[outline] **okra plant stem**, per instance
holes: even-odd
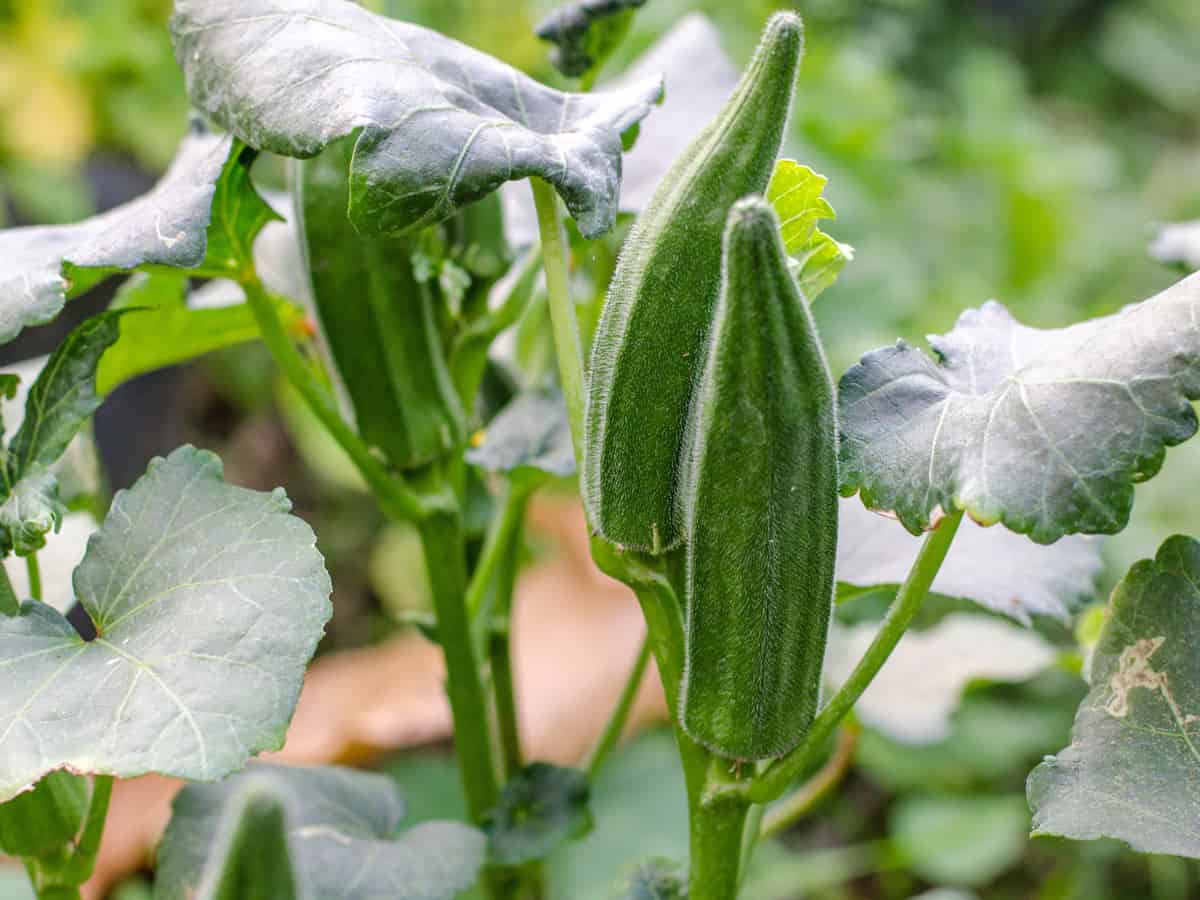
[[[762,818],[759,833],[761,837],[771,837],[783,831],[801,819],[835,788],[848,771],[853,762],[861,729],[857,723],[853,721],[842,726],[834,750],[821,768],[796,790],[766,812]]]
[[[551,185],[537,178],[530,178],[539,225],[552,326],[561,381],[577,464],[582,454],[582,432],[584,401],[583,387],[584,379],[583,358],[575,309],[569,292],[568,251],[557,195]]]
[[[902,586],[877,635],[847,680],[815,718],[812,727],[799,747],[772,765],[750,787],[750,798],[757,803],[771,802],[783,794],[806,768],[878,673],[918,612],[944,560],[961,522],[963,511],[956,511],[945,516],[936,529],[928,534],[906,580]]]
[[[619,698],[605,727],[591,753],[586,767],[590,778],[595,779],[608,757],[619,741],[624,731],[647,668],[651,651],[649,634],[642,641],[636,658],[630,670]]]
[[[41,579],[39,562],[36,552],[32,552],[25,557],[27,571],[29,582],[29,588],[31,597],[36,600],[41,601],[43,597],[42,583]]]

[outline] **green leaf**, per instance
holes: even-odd
[[[1103,562],[1101,555],[1103,539],[1090,536],[1068,536],[1049,546],[1035,544],[1024,536],[999,528],[986,528],[968,520],[963,522],[953,545],[930,590],[947,597],[963,598],[1029,625],[1032,616],[1046,616],[1065,622],[1087,601],[1093,598]],[[891,518],[868,511],[856,498],[843,498],[840,505],[838,546],[837,579],[841,587],[893,593],[906,577],[923,543]]]
[[[5,555],[14,552],[19,556],[26,556],[43,548],[46,543],[46,536],[51,530],[58,532],[68,508],[60,501],[57,477],[48,472],[38,470],[18,480],[7,497],[0,506],[0,554]]]
[[[731,209],[725,234],[722,281],[707,351],[707,363],[696,390],[683,471],[678,478],[686,525],[686,658],[679,702],[682,726],[693,739],[728,758],[751,760],[782,756],[802,741],[816,712],[833,598],[838,528],[837,424],[834,386],[810,309],[788,270],[778,217],[762,198],[746,198]]]
[[[675,489],[685,453],[687,425],[695,387],[705,363],[708,335],[721,285],[722,239],[728,211],[739,198],[766,190],[782,139],[803,46],[803,27],[795,14],[780,12],[770,20],[752,62],[726,106],[676,162],[627,237],[594,337],[588,383],[582,480],[591,526],[607,541],[634,549],[661,553],[679,545],[683,538],[682,505]]]
[[[563,844],[581,838],[591,830],[593,822],[589,804],[590,790],[586,773],[539,762],[528,765],[505,785],[497,805],[485,818],[484,829],[488,837],[489,860],[495,865],[516,866],[545,858]]]
[[[473,883],[484,859],[484,838],[477,830],[455,822],[426,822],[396,834],[406,808],[393,782],[388,777],[336,767],[302,768],[256,763],[244,773],[217,784],[188,786],[176,797],[173,815],[159,850],[155,900],[184,900],[193,896],[206,865],[220,852],[216,843],[222,818],[247,788],[260,792],[266,789],[285,801],[287,840],[298,878],[300,897],[316,899],[331,897],[348,900],[387,897],[402,900],[449,900]]]
[[[465,416],[446,364],[431,286],[417,283],[411,258],[417,243],[410,238],[358,233],[345,216],[349,195],[344,173],[354,151],[353,142],[343,140],[293,171],[293,190],[311,276],[312,291],[324,335],[353,406],[358,430],[366,441],[381,448],[395,467],[412,468],[428,464],[461,446],[465,440]]]
[[[198,887],[192,895],[199,900],[297,900],[301,895],[298,890],[288,842],[286,797],[268,780],[257,782],[251,778],[243,781],[237,794],[231,799],[213,840],[214,848]]]
[[[1077,711],[1070,746],[1037,767],[1028,780],[1028,798],[1034,810],[1033,834],[1063,836],[1077,839],[1116,838],[1143,852],[1200,857],[1200,714],[1200,675],[1196,663],[1196,647],[1200,637],[1200,541],[1176,535],[1163,544],[1154,559],[1136,563],[1115,590],[1109,603],[1109,617],[1090,661],[1090,690]]]
[[[911,795],[900,799],[893,809],[890,822],[893,845],[912,870],[921,877],[939,884],[970,886],[985,886],[1019,861],[1024,850],[1028,814],[1023,798],[1018,795],[989,796]]]
[[[90,804],[91,789],[88,778],[57,770],[46,775],[33,788],[0,805],[0,851],[12,856],[24,857],[39,856],[58,850],[73,841],[82,826]]]
[[[622,41],[630,28],[635,11],[645,4],[646,0],[574,0],[554,10],[537,25],[536,32],[539,38],[555,45],[551,53],[551,59],[556,68],[565,75],[572,77],[594,76]]]
[[[102,397],[130,379],[155,370],[189,361],[215,350],[258,339],[259,332],[253,316],[245,304],[206,308],[189,308],[186,301],[187,274],[163,271],[151,274],[137,273],[122,286],[110,308],[130,310],[121,320],[119,338],[102,358],[96,376],[96,391]],[[280,311],[286,324],[294,328],[302,315],[293,307],[280,304]]]
[[[207,245],[204,266],[211,274],[227,274],[235,278],[254,262],[254,243],[268,223],[282,221],[281,216],[265,202],[251,181],[250,170],[258,152],[235,141],[217,183],[212,202],[211,222],[207,234]]]
[[[96,626],[98,639],[85,643],[62,615],[43,603],[24,603],[18,616],[0,620],[0,657],[8,667],[0,700],[0,800],[8,800],[54,768],[129,777],[153,771],[193,779],[215,779],[242,766],[251,754],[280,747],[300,689],[304,670],[330,615],[330,583],[310,527],[289,513],[290,504],[281,490],[266,494],[224,484],[220,460],[211,453],[184,446],[165,459],[156,459],[131,490],[119,492],[74,575],[76,596]]]
[[[688,894],[686,873],[681,865],[670,860],[655,858],[635,865],[622,879],[612,896],[612,900],[686,900]]]
[[[252,147],[294,157],[310,158],[338,139],[357,133],[350,173],[350,217],[362,231],[415,230],[449,217],[459,207],[482,197],[510,180],[536,175],[554,184],[585,234],[593,237],[609,229],[615,219],[620,179],[621,133],[648,114],[662,91],[658,80],[617,93],[567,94],[542,86],[501,62],[432,31],[371,13],[354,3],[296,0],[283,9],[270,0],[177,0],[170,28],[193,103]]]
[[[467,462],[488,471],[505,473],[512,477],[569,477],[576,472],[575,462],[564,402],[560,390],[549,388],[522,392],[502,409],[489,424],[480,443],[466,452]]]
[[[853,247],[838,242],[820,230],[818,221],[837,217],[834,209],[822,195],[828,179],[794,160],[785,159],[777,161],[766,195],[780,219],[784,244],[793,261],[793,269],[803,294],[810,302],[834,282],[846,262],[853,258]]]
[[[963,314],[951,334],[930,339],[938,363],[903,343],[869,353],[843,376],[839,391],[844,492],[860,490],[867,506],[894,511],[914,534],[926,529],[942,510],[960,508],[985,525],[997,522],[1046,544],[1070,533],[1116,533],[1128,522],[1135,483],[1152,477],[1162,465],[1166,448],[1187,440],[1197,431],[1197,418],[1189,400],[1200,399],[1200,276],[1192,276],[1148,300],[1111,315],[1062,329],[1040,330],[1021,325],[997,302]]]
[[[170,169],[149,193],[113,210],[72,225],[22,228],[0,232],[0,259],[4,259],[4,270],[0,275],[0,344],[9,342],[26,326],[47,323],[59,313],[67,296],[78,293],[112,270],[131,270],[143,265],[162,265],[185,268],[197,267],[204,261],[212,198],[231,148],[230,138],[193,131],[185,138]]]

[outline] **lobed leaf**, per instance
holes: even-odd
[[[1189,401],[1200,398],[1200,274],[1180,282],[1152,298],[1111,315],[1061,329],[1041,330],[1021,325],[997,302],[963,314],[951,334],[930,339],[937,362],[902,342],[867,354],[843,376],[839,391],[844,492],[860,491],[867,506],[894,511],[911,532],[926,530],[942,509],[961,508],[982,524],[999,522],[1044,544],[1071,533],[1116,533],[1127,524],[1135,484],[1157,474],[1168,448],[1195,435],[1198,419]]]
[[[523,392],[502,409],[489,424],[480,443],[467,451],[466,458],[469,463],[491,472],[503,472],[513,477],[569,477],[577,471],[565,407],[560,390],[548,388]]]
[[[536,29],[538,37],[555,45],[551,53],[551,59],[556,68],[565,75],[573,77],[586,77],[597,72],[624,38],[630,27],[634,14],[647,0],[573,0],[554,10],[539,23]]]
[[[1107,620],[1090,662],[1090,690],[1077,711],[1070,746],[1037,767],[1030,776],[1026,790],[1034,812],[1033,833],[1081,839],[1117,838],[1141,852],[1200,857],[1200,714],[1200,672],[1195,649],[1200,638],[1200,541],[1177,535],[1161,545],[1155,559],[1136,562],[1111,596]]]
[[[298,158],[310,158],[338,139],[356,134],[350,178],[350,218],[362,231],[411,231],[442,220],[510,180],[538,176],[555,185],[584,234],[593,237],[609,229],[615,220],[621,174],[621,134],[646,116],[661,93],[661,81],[646,82],[619,92],[578,95],[551,90],[491,57],[432,31],[375,14],[345,0],[295,0],[283,8],[271,0],[177,0],[170,30],[193,103],[252,147]]]
[[[298,896],[315,900],[331,896],[346,900],[387,897],[399,900],[449,900],[472,885],[484,859],[484,838],[476,829],[454,822],[427,822],[397,833],[406,807],[393,781],[385,776],[336,767],[301,768],[256,762],[244,773],[217,784],[188,786],[176,797],[171,820],[159,850],[155,900],[181,900],[192,897],[206,867],[219,853],[218,838],[222,819],[246,791],[273,793],[286,810],[286,841],[298,875]]]
[[[1093,595],[1102,566],[1102,539],[1088,536],[1068,536],[1047,547],[1006,529],[986,528],[968,520],[962,523],[951,550],[932,584],[932,592],[946,596],[966,599],[1028,625],[1032,616],[1047,616],[1067,623],[1073,613]],[[894,519],[868,511],[856,498],[843,498],[840,505],[837,572],[838,583],[861,591],[876,590],[894,591],[905,579],[920,549],[923,540],[910,534]]]
[[[792,268],[803,294],[810,302],[834,282],[847,261],[853,259],[853,247],[838,242],[820,230],[818,221],[837,217],[834,209],[822,195],[828,179],[790,158],[777,161],[765,197],[779,216],[784,245],[792,260]]]
[[[76,597],[95,625],[99,637],[86,643],[62,615],[43,603],[24,603],[15,617],[0,619],[0,656],[7,671],[0,703],[0,803],[55,769],[130,777],[152,771],[207,781],[239,768],[254,753],[280,747],[300,690],[304,670],[330,615],[330,583],[310,527],[293,515],[282,491],[262,493],[224,484],[220,461],[211,453],[184,446],[152,465],[130,490],[119,492],[74,575]]]
[[[4,259],[4,270],[0,274],[0,345],[11,340],[26,326],[47,323],[59,313],[67,298],[91,285],[106,272],[131,270],[146,264],[187,268],[199,266],[205,258],[212,200],[231,148],[230,138],[193,131],[184,139],[169,170],[149,193],[117,208],[72,225],[31,227],[0,231],[0,259]]]

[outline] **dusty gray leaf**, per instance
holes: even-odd
[[[395,900],[448,900],[473,884],[485,854],[484,836],[474,828],[454,822],[427,822],[396,834],[406,809],[394,782],[389,777],[336,767],[302,768],[256,763],[244,773],[214,785],[190,785],[176,797],[173,816],[159,851],[155,900],[183,900],[192,896],[214,847],[223,812],[247,786],[268,787],[288,802],[288,838],[303,898],[354,900],[385,897]]]
[[[517,396],[488,425],[481,444],[468,450],[466,456],[467,462],[489,471],[510,473],[531,470],[553,476],[568,477],[576,473],[575,460],[562,392],[555,389],[528,390]]]
[[[953,612],[931,629],[908,632],[855,706],[856,713],[865,724],[900,742],[911,744],[932,744],[948,737],[950,717],[959,704],[967,684],[976,680],[1018,682],[1027,680],[1054,662],[1056,655],[1054,647],[1035,632],[994,617]],[[875,637],[878,623],[864,623],[849,627],[834,627],[826,660],[826,678],[835,688],[843,683]]]
[[[1162,225],[1149,247],[1150,255],[1158,261],[1166,264],[1182,266],[1189,270],[1200,270],[1200,220]]]
[[[1200,640],[1200,541],[1176,535],[1162,544],[1155,559],[1137,562],[1111,596],[1108,619],[1091,659],[1091,689],[1077,711],[1070,746],[1037,767],[1028,780],[1028,799],[1034,810],[1033,833],[1082,839],[1117,838],[1141,852],[1200,857],[1200,666],[1196,648]]]
[[[434,32],[372,13],[344,0],[293,0],[284,7],[272,0],[178,0],[170,26],[193,103],[251,146],[302,159],[359,130],[350,173],[350,217],[363,230],[410,231],[442,220],[510,180],[536,175],[554,184],[585,235],[595,236],[611,228],[616,215],[621,175],[621,134],[646,116],[662,91],[658,79],[616,92],[568,94],[545,87],[495,59]]]
[[[1116,314],[1061,329],[1041,330],[1021,325],[997,302],[963,314],[951,334],[929,338],[938,362],[902,342],[867,354],[841,378],[840,394],[844,491],[860,490],[869,507],[894,511],[914,534],[927,529],[939,509],[963,508],[978,522],[1002,524],[1046,544],[1068,533],[1116,533],[1127,524],[1135,484],[1157,474],[1168,448],[1195,435],[1198,419],[1189,401],[1200,398],[1200,274]]]
[[[97,627],[98,639],[85,643],[63,616],[44,603],[26,602],[15,617],[0,620],[0,661],[6,678],[0,696],[0,803],[56,768],[129,777],[151,772],[209,781],[241,767],[250,755],[281,746],[300,690],[304,671],[330,615],[330,582],[310,528],[294,515],[283,492],[261,493],[225,484],[220,461],[212,453],[185,446],[156,461],[130,490],[119,492],[74,575],[75,594]]]
[[[536,32],[539,38],[555,45],[551,55],[552,62],[563,74],[573,77],[581,77],[593,74],[600,68],[628,31],[634,11],[645,4],[646,0],[572,0],[553,11],[537,25]]]
[[[1096,580],[1104,564],[1101,556],[1102,538],[1078,535],[1065,537],[1050,546],[1035,544],[1026,537],[1002,528],[986,528],[968,520],[962,523],[954,543],[933,584],[932,591],[949,597],[964,598],[1029,625],[1031,615],[1040,615],[1067,621],[1080,604],[1094,596]],[[920,549],[923,540],[908,533],[896,520],[867,510],[856,498],[844,498],[840,505],[837,574],[838,582],[863,588],[879,585],[897,586],[904,581]]]
[[[0,232],[0,259],[5,260],[0,276],[0,345],[13,339],[25,326],[47,323],[59,313],[77,277],[76,269],[129,270],[148,263],[187,268],[198,266],[204,260],[212,197],[230,150],[230,138],[193,132],[186,137],[168,171],[149,193],[93,218],[72,225],[18,228]]]

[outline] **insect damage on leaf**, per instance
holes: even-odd
[[[347,0],[294,0],[282,8],[272,0],[178,0],[171,22],[175,48],[193,103],[252,147],[294,157],[309,158],[336,140],[357,134],[350,170],[350,217],[361,231],[413,231],[442,220],[510,180],[538,176],[555,185],[586,237],[606,232],[615,221],[621,174],[621,134],[647,115],[663,90],[658,79],[613,92],[570,94],[550,89],[497,60],[435,32],[373,13]]]

